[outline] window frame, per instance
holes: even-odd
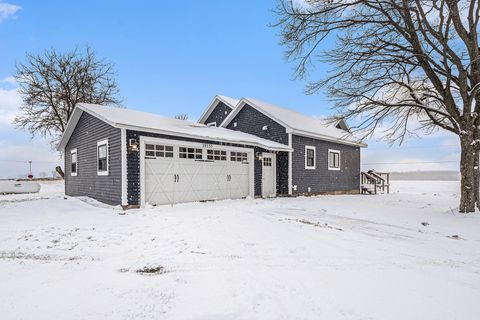
[[[315,146],[307,145],[305,147],[305,169],[310,170],[315,170],[316,168],[316,148]],[[308,150],[313,150],[313,166],[309,166],[308,163]]]
[[[73,176],[78,176],[78,153],[77,148],[73,148],[75,149],[71,149],[70,154],[70,175]],[[74,154],[76,155],[76,159],[75,163],[76,165],[76,169],[74,173],[72,170],[72,164],[73,166],[72,155]]]
[[[340,150],[332,149],[328,149],[328,156],[327,160],[328,166],[328,170],[334,170],[338,171],[341,170],[341,152]],[[331,153],[336,154],[338,154],[338,167],[332,166],[331,167],[330,156]]]
[[[97,173],[98,176],[108,176],[109,174],[109,144],[108,139],[106,139],[97,142],[97,155],[96,159]],[[100,160],[99,155],[99,147],[106,145],[106,170],[99,171],[99,161]]]

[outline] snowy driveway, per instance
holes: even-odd
[[[38,196],[0,196],[0,319],[330,319],[478,319],[480,310],[480,214],[464,216],[455,214],[457,182],[414,183],[398,182],[395,187],[401,191],[390,195],[368,196],[328,196],[288,199],[223,201],[131,210],[123,216],[120,209],[74,198],[64,198],[59,185],[47,185]]]

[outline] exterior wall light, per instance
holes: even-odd
[[[129,139],[128,150],[130,152],[138,152],[139,150],[139,143],[137,139]]]

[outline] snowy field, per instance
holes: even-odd
[[[403,182],[395,182],[391,195],[366,196],[356,195],[263,200],[256,199],[189,204],[132,210],[123,215],[120,209],[103,205],[91,200],[64,197],[62,184],[43,184],[41,194],[0,196],[0,319],[263,319],[480,319],[480,214],[462,215],[456,213],[458,182]]]

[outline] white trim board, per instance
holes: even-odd
[[[127,162],[127,144],[126,129],[121,129],[121,187],[122,185],[121,192],[121,204],[124,206],[128,205],[128,199],[127,195],[128,191],[128,187]]]
[[[329,141],[341,144],[350,145],[361,147],[367,147],[367,144],[359,142],[350,141],[340,138],[333,137],[316,133],[310,132],[295,128],[293,128],[283,121],[268,112],[258,105],[252,101],[246,98],[242,98],[239,102],[235,108],[225,119],[220,126],[226,128],[240,111],[242,110],[245,105],[249,105],[259,112],[263,114],[276,122],[282,126],[286,129],[286,133],[292,133],[297,135],[309,137],[325,141]]]
[[[201,140],[207,140],[226,143],[247,145],[248,146],[256,146],[267,150],[276,151],[289,151],[290,149],[288,146],[241,132],[238,132],[246,136],[251,136],[254,141],[250,140],[246,141],[240,137],[237,139],[229,137],[222,138],[217,136],[212,137],[181,132],[170,131],[161,129],[144,127],[140,126],[124,124],[125,123],[117,123],[110,121],[96,112],[88,109],[83,110],[82,104],[79,104],[75,109],[64,133],[57,147],[57,150],[63,150],[68,142],[72,133],[78,122],[82,113],[86,112],[108,124],[116,128],[139,131],[163,134],[173,136],[191,138]],[[258,141],[254,140],[263,140],[266,142]],[[221,129],[225,131],[229,129]]]
[[[217,106],[219,102],[223,102],[224,104],[232,110],[237,106],[233,105],[221,96],[220,95],[216,95],[202,114],[200,118],[199,118],[197,122],[200,123],[204,123],[206,120]]]

